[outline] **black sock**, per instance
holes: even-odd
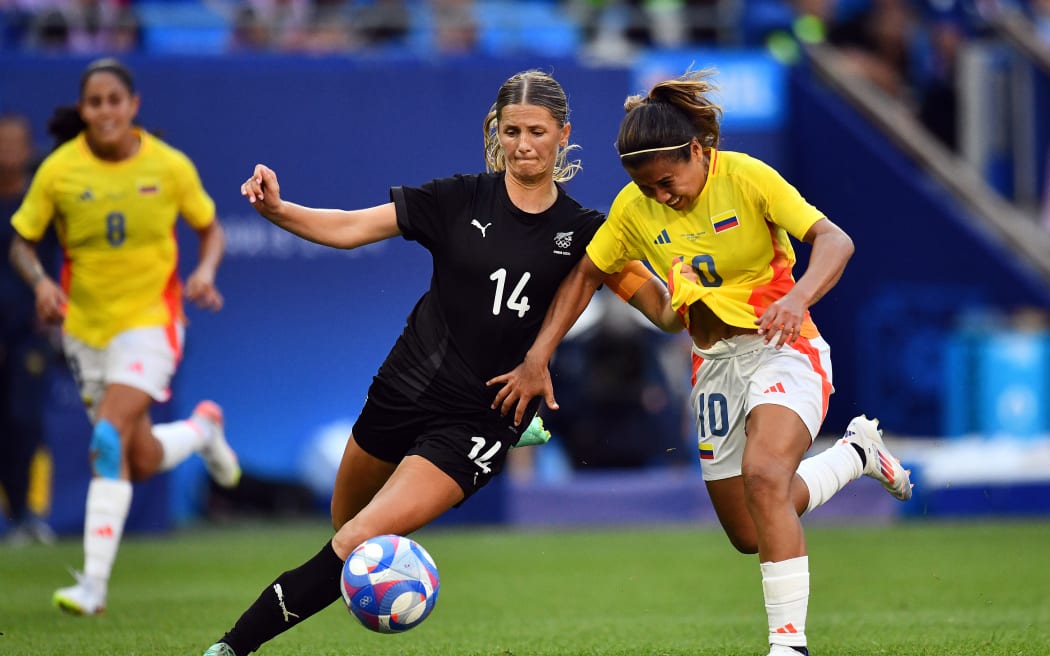
[[[862,468],[866,466],[867,460],[866,454],[863,448],[857,444],[851,442],[850,445],[856,450],[859,455],[862,462]]]
[[[220,641],[229,645],[238,656],[244,656],[258,649],[260,645],[324,609],[340,597],[339,581],[343,563],[328,541],[319,553],[299,567],[285,572],[266,588],[253,604],[243,613],[234,626]]]

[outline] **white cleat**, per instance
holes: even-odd
[[[35,517],[30,517],[16,524],[6,535],[4,541],[8,546],[17,547],[23,547],[36,543],[48,546],[54,545],[57,538],[52,528],[42,519]]]
[[[220,642],[212,645],[202,656],[236,656],[236,655],[232,648],[225,643]]]
[[[869,419],[864,415],[859,415],[850,421],[842,441],[857,445],[864,451],[866,460],[863,473],[881,483],[897,500],[906,501],[911,498],[913,485],[910,480],[910,471],[903,468],[898,460],[886,447],[882,438],[882,432],[878,427],[878,419]]]
[[[73,572],[78,584],[57,590],[53,595],[52,601],[55,606],[70,614],[86,616],[102,614],[105,610],[106,598],[106,592],[105,585],[97,582],[78,572]]]
[[[223,411],[215,402],[206,400],[199,403],[194,410],[191,421],[198,422],[206,427],[209,435],[200,452],[211,478],[220,486],[226,488],[233,488],[238,484],[241,477],[241,470],[237,456],[225,439]]]

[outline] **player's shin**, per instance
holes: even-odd
[[[232,647],[237,656],[244,656],[256,650],[259,646],[322,610],[341,597],[339,582],[344,561],[334,551],[329,541],[317,554],[298,568],[284,572],[262,592],[255,602],[243,613],[234,626],[220,641]]]
[[[808,609],[809,585],[808,555],[783,561],[761,563],[762,579],[769,630],[769,644],[797,648],[806,647],[805,627]]]

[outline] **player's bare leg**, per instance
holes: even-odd
[[[336,476],[331,503],[331,515],[333,530],[337,531],[371,501],[396,470],[397,464],[384,461],[370,455],[359,447],[352,433],[347,442]]]

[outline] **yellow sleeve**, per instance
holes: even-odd
[[[598,268],[607,273],[618,272],[631,258],[627,257],[625,244],[618,232],[607,220],[598,230],[592,238],[587,247],[586,252]]]
[[[42,239],[55,213],[55,205],[51,193],[55,176],[56,164],[49,158],[39,167],[21,204],[12,217],[11,222],[17,233],[28,241],[36,242]]]
[[[784,228],[787,232],[800,241],[804,239],[805,235],[814,224],[826,216],[806,200],[798,190],[769,165],[756,160],[759,167],[759,174],[755,180],[757,188],[764,194],[767,214],[772,222]]]
[[[626,235],[625,228],[626,218],[624,209],[626,192],[631,183],[619,192],[614,200],[606,220],[592,238],[586,249],[587,254],[598,268],[607,273],[619,272],[630,261],[642,258],[632,255],[629,249],[630,241]]]

